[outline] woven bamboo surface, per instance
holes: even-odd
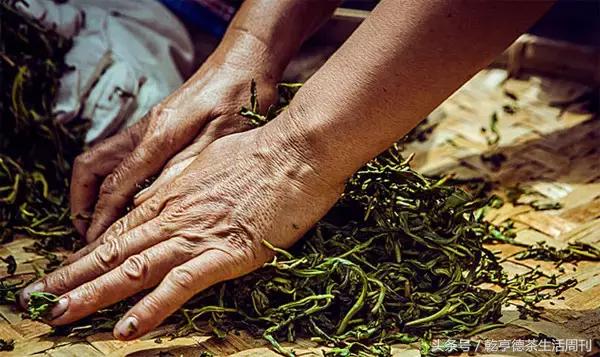
[[[561,202],[562,209],[538,211],[526,204],[506,204],[499,209],[491,211],[486,218],[497,225],[512,219],[517,231],[517,241],[529,244],[544,241],[557,248],[563,248],[570,242],[585,242],[600,248],[600,122],[598,114],[590,111],[588,99],[599,100],[598,90],[574,82],[532,76],[521,79],[507,79],[507,71],[500,69],[489,69],[481,72],[431,114],[429,126],[435,127],[427,141],[409,144],[405,151],[415,153],[412,167],[426,174],[453,173],[461,179],[483,178],[495,183],[495,191],[501,195],[516,185],[527,187],[531,193],[521,197],[517,203],[525,203],[529,200],[537,199]],[[485,339],[520,339],[533,333],[541,333],[561,339],[600,339],[600,262],[581,262],[576,265],[567,263],[561,265],[565,272],[559,280],[577,278],[578,284],[555,299],[542,303],[546,310],[540,321],[520,320],[516,311],[504,311],[502,321],[510,324],[507,328],[491,331],[480,336]],[[548,273],[560,273],[554,263],[531,260],[520,261],[509,259],[504,266],[511,273],[519,273],[539,265]],[[498,118],[497,127],[501,137],[496,145],[488,144],[490,118],[494,112]],[[507,160],[498,168],[484,162],[482,154],[504,154]],[[503,257],[523,249],[511,245],[493,245],[491,249],[500,251]],[[515,114],[508,114],[502,109],[504,105],[515,106]],[[555,355],[538,351],[529,355]],[[507,92],[517,97],[516,101],[507,96]],[[581,357],[582,352],[569,354]]]
[[[478,74],[430,115],[428,123],[433,128],[426,141],[409,144],[405,151],[416,153],[411,165],[425,174],[453,173],[460,178],[484,178],[496,182],[496,190],[501,193],[515,184],[525,185],[532,191],[521,200],[534,199],[560,201],[562,209],[537,211],[527,204],[506,204],[501,208],[490,212],[486,217],[496,224],[512,219],[518,232],[517,240],[526,243],[545,241],[555,247],[563,247],[569,242],[584,242],[600,246],[600,119],[577,99],[590,92],[597,100],[598,94],[591,87],[573,82],[532,76],[520,79],[507,79],[507,71],[500,69],[486,69]],[[15,350],[0,355],[79,356],[156,356],[167,351],[176,356],[198,356],[201,351],[208,351],[217,356],[268,356],[276,354],[266,348],[263,340],[256,340],[244,333],[229,336],[222,341],[205,336],[192,336],[170,340],[164,337],[161,343],[155,342],[155,336],[171,328],[166,326],[142,339],[129,342],[118,342],[108,333],[101,333],[82,339],[47,337],[49,327],[41,323],[20,319],[20,313],[0,305],[0,338],[16,340]],[[600,262],[583,262],[576,265],[567,263],[562,265],[565,273],[561,279],[577,278],[578,284],[558,298],[543,303],[547,310],[539,321],[520,320],[515,310],[507,309],[501,318],[508,326],[473,337],[477,339],[517,339],[541,333],[561,339],[600,339]],[[44,259],[22,250],[32,241],[22,238],[0,248],[0,256],[12,254],[18,262],[18,273],[32,272],[44,264]],[[509,259],[505,266],[510,273],[518,273],[538,265],[549,273],[558,271],[553,263],[533,261],[517,261]],[[498,169],[481,161],[481,153],[503,153],[507,159]],[[488,144],[490,117],[495,111],[498,118],[499,140],[497,144]],[[294,345],[294,350],[312,355],[321,355],[311,342],[301,341]],[[398,346],[393,353],[398,356],[419,356],[418,351],[412,347]],[[521,249],[508,245],[494,245],[505,257]],[[518,355],[549,356],[556,353],[536,351]],[[502,108],[505,104],[517,109],[513,114],[508,114]],[[560,354],[580,357],[581,352]],[[513,94],[518,100],[511,99],[505,92]],[[7,274],[2,266],[0,275]],[[488,128],[484,134],[480,128]]]

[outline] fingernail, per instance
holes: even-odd
[[[27,306],[31,293],[35,292],[39,292],[44,290],[45,286],[41,281],[39,281],[29,285],[23,289],[20,295],[20,301],[22,306],[25,307]]]
[[[115,337],[125,339],[131,337],[137,330],[138,326],[138,322],[136,318],[132,316],[126,318],[119,321],[115,327]]]
[[[68,307],[69,303],[69,301],[68,297],[61,297],[58,302],[50,311],[49,320],[51,320],[55,319],[59,317],[65,313]]]

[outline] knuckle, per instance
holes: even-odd
[[[143,311],[148,316],[156,316],[161,313],[164,309],[161,301],[155,294],[149,294],[141,300],[140,306]]]
[[[162,206],[161,202],[157,195],[155,195],[149,199],[145,202],[138,208],[144,213],[152,213],[161,211],[162,207]]]
[[[120,255],[121,251],[120,245],[118,240],[114,239],[102,245],[95,251],[94,255],[94,259],[96,263],[99,268],[105,271],[112,269],[119,260]]]
[[[108,237],[116,237],[121,236],[124,232],[125,234],[125,225],[124,221],[125,217],[113,223],[102,237],[102,243],[106,243],[110,238]]]
[[[241,251],[253,251],[255,246],[261,241],[261,237],[258,233],[256,228],[253,224],[249,224],[240,220],[236,220],[233,225],[229,233],[226,237],[228,243],[235,249]]]
[[[190,234],[186,234],[186,232],[178,232],[178,236],[171,238],[171,241],[176,244],[177,248],[180,252],[186,256],[191,259],[203,248],[205,239],[202,235]]]
[[[88,151],[77,156],[74,161],[73,166],[74,164],[74,170],[77,169],[82,169],[89,166],[89,165],[91,161],[90,159],[91,155],[91,151]]]
[[[195,274],[188,267],[180,266],[173,269],[169,274],[167,278],[170,283],[177,289],[188,290],[193,290],[195,286]]]
[[[99,236],[96,240],[89,244],[88,245],[89,248],[90,246],[92,251],[97,248],[104,248],[109,242],[109,241],[113,240],[111,233],[107,228],[104,233]]]
[[[156,221],[153,228],[156,230],[157,234],[161,235],[162,236],[170,236],[175,232],[177,231],[177,225],[171,220],[167,218],[160,216],[156,219]]]
[[[117,170],[115,170],[115,171],[106,177],[103,182],[100,188],[100,196],[103,196],[112,194],[115,189],[116,188],[117,188],[121,180],[121,175],[119,174]]]
[[[164,216],[163,222],[164,224],[185,222],[191,218],[190,213],[189,215],[190,206],[184,202],[181,202],[176,195],[168,198],[167,203],[174,202],[174,204],[169,205],[168,208],[164,211],[163,218]]]
[[[86,305],[92,306],[97,305],[98,301],[102,299],[102,295],[99,290],[98,286],[93,282],[89,282],[81,286],[78,293],[81,301],[85,301]]]
[[[141,143],[148,142],[152,142],[152,140],[158,139],[162,136],[160,135],[163,131],[163,123],[168,117],[168,113],[159,106],[156,106],[151,109],[151,114],[149,118],[148,129],[144,134],[143,138]]]
[[[154,151],[157,145],[151,145],[147,143],[150,142],[156,144],[156,139],[152,137],[156,134],[152,133],[153,134],[149,134],[149,140],[141,143],[130,155],[125,162],[128,166],[132,166],[136,163],[143,163],[147,164],[151,162],[151,158]]]
[[[149,263],[145,255],[137,254],[130,257],[124,262],[123,267],[123,273],[132,280],[144,282],[148,276],[149,268]]]
[[[145,127],[148,121],[148,116],[143,118],[139,122],[128,128],[123,132],[125,136],[129,142],[129,147],[133,148],[137,146],[141,140],[142,136],[145,131]]]
[[[97,162],[96,154],[96,150],[90,148],[90,150],[80,154],[75,159],[73,163],[73,176],[78,177],[81,175],[88,174],[94,171],[93,169]]]
[[[52,291],[60,292],[69,291],[69,283],[68,283],[71,279],[71,268],[67,267],[59,270],[54,273],[48,275],[42,279],[44,285],[52,289]]]
[[[148,118],[151,120],[154,120],[159,119],[163,111],[161,105],[155,105],[149,110],[148,114]]]

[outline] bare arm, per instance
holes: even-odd
[[[322,171],[328,180],[339,183],[361,166],[403,136],[433,109],[511,43],[517,36],[525,31],[553,4],[549,1],[453,1],[383,0],[351,37],[301,89],[290,106],[288,116],[275,121],[269,125],[286,135],[294,136],[292,143],[303,143],[303,155],[311,160],[317,171]]]
[[[344,187],[344,181],[353,171],[402,136],[424,116],[529,26],[550,5],[546,3],[430,1],[384,0],[350,39],[300,91],[287,112],[261,128],[223,137],[207,146],[182,173],[109,228],[102,238],[75,256],[81,258],[46,276],[38,283],[25,289],[22,297],[25,303],[30,292],[41,290],[63,295],[52,311],[52,325],[61,325],[74,321],[145,289],[155,288],[126,313],[115,327],[114,334],[121,339],[137,338],[152,329],[197,293],[218,282],[238,277],[258,268],[274,254],[262,242],[266,240],[278,247],[289,247],[314,225],[335,203]]]
[[[243,66],[251,65],[260,67],[278,81],[281,77],[282,73],[292,57],[304,41],[324,22],[330,17],[341,0],[307,1],[285,0],[281,1],[265,0],[246,0],[229,26],[217,53],[232,63],[238,63]]]

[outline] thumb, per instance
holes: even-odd
[[[148,187],[142,190],[134,196],[134,204],[136,207],[141,205],[156,194],[159,190],[167,184],[172,181],[184,171],[194,160],[197,156],[192,156],[184,160],[171,165],[171,166],[165,168],[157,179]]]

